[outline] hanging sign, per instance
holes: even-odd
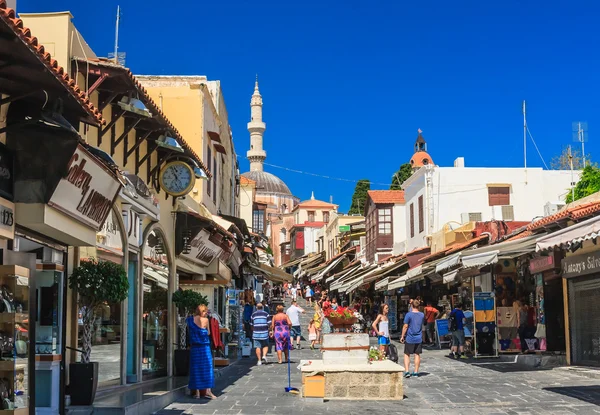
[[[219,246],[210,241],[210,233],[203,229],[198,234],[190,243],[191,248],[189,253],[183,253],[179,255],[199,264],[207,267],[213,260],[213,259],[221,254],[222,250]]]
[[[61,179],[48,204],[53,207],[89,226],[96,230],[100,230],[110,212],[115,199],[122,185],[112,173],[105,168],[102,164],[83,147],[79,145],[68,163],[66,176]]]
[[[564,278],[569,278],[587,275],[596,273],[600,273],[600,252],[593,252],[591,253],[567,257],[562,260],[562,270]]]
[[[534,274],[553,269],[557,267],[557,263],[555,255],[551,255],[547,256],[543,256],[536,258],[530,259],[529,264],[529,269],[531,274]]]
[[[0,238],[10,239],[14,239],[15,224],[14,217],[14,204],[6,199],[0,198]]]
[[[119,225],[114,212],[111,208],[108,216],[105,221],[101,229],[97,234],[97,244],[104,247],[118,250],[122,250],[122,244],[121,233]]]
[[[142,214],[131,208],[131,205],[123,204],[122,213],[127,234],[127,237],[129,245],[135,247],[140,247],[142,244]]]

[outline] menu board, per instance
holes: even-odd
[[[391,331],[397,331],[398,329],[397,310],[397,296],[391,296],[387,298],[387,303],[389,307],[389,310],[388,317]]]

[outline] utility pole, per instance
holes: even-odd
[[[120,15],[120,7],[118,4],[117,9],[116,23],[115,34],[114,57],[114,60],[117,65],[119,63],[118,56],[118,41],[119,35]]]
[[[575,199],[575,195],[574,191],[575,185],[574,178],[573,157],[571,149],[571,147],[569,144],[568,149],[568,156],[570,164],[571,176],[571,185],[572,201],[576,200]]]
[[[524,164],[525,172],[527,175],[527,152],[526,148],[527,138],[527,131],[526,110],[526,102],[527,101],[523,100],[522,108],[523,116],[523,134],[524,156]],[[527,182],[527,177],[526,179],[526,184]]]

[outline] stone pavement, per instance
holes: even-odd
[[[219,398],[213,401],[197,400],[187,397],[170,405],[157,414],[162,415],[203,414],[289,414],[303,413],[320,414],[330,413],[347,414],[386,413],[419,414],[554,414],[600,414],[600,386],[598,380],[559,370],[535,370],[509,363],[501,363],[451,360],[446,355],[446,351],[428,350],[423,353],[422,377],[405,380],[405,399],[401,401],[333,401],[322,402],[308,401],[286,393],[284,389],[288,384],[287,365],[278,365],[274,354],[268,365],[256,366],[253,358],[240,360],[219,373],[214,391]],[[305,348],[292,351],[292,386],[300,388],[300,373],[296,366],[300,359],[320,359],[320,352]],[[310,316],[304,316],[304,330]],[[403,346],[397,345],[401,354]]]

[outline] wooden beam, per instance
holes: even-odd
[[[101,113],[106,107],[108,105],[122,92],[116,91],[112,91],[107,98],[98,105],[98,108]]]
[[[109,76],[108,73],[104,72],[103,72],[101,76],[90,86],[87,92],[87,95],[90,96],[108,77]]]
[[[125,127],[123,133],[115,140],[111,139],[111,156],[113,156],[116,148],[125,138],[133,128],[135,128],[137,125],[141,120],[141,118],[131,119],[126,118]]]
[[[155,143],[148,142],[147,150],[145,155],[141,158],[136,158],[136,174],[138,174],[140,168],[150,157],[157,147]],[[147,182],[148,184],[149,182],[149,178]]]
[[[151,135],[153,131],[148,131],[148,132],[141,136],[137,137],[135,142],[131,149],[128,149],[128,145],[127,141],[125,142],[123,167],[125,167],[129,158],[134,151],[138,154],[140,153],[136,151],[142,143],[143,142]]]
[[[99,136],[99,145],[101,144],[101,140],[104,135],[114,126],[125,112],[124,110],[119,110],[115,112],[113,112],[113,114],[112,119],[105,128],[100,131]]]

